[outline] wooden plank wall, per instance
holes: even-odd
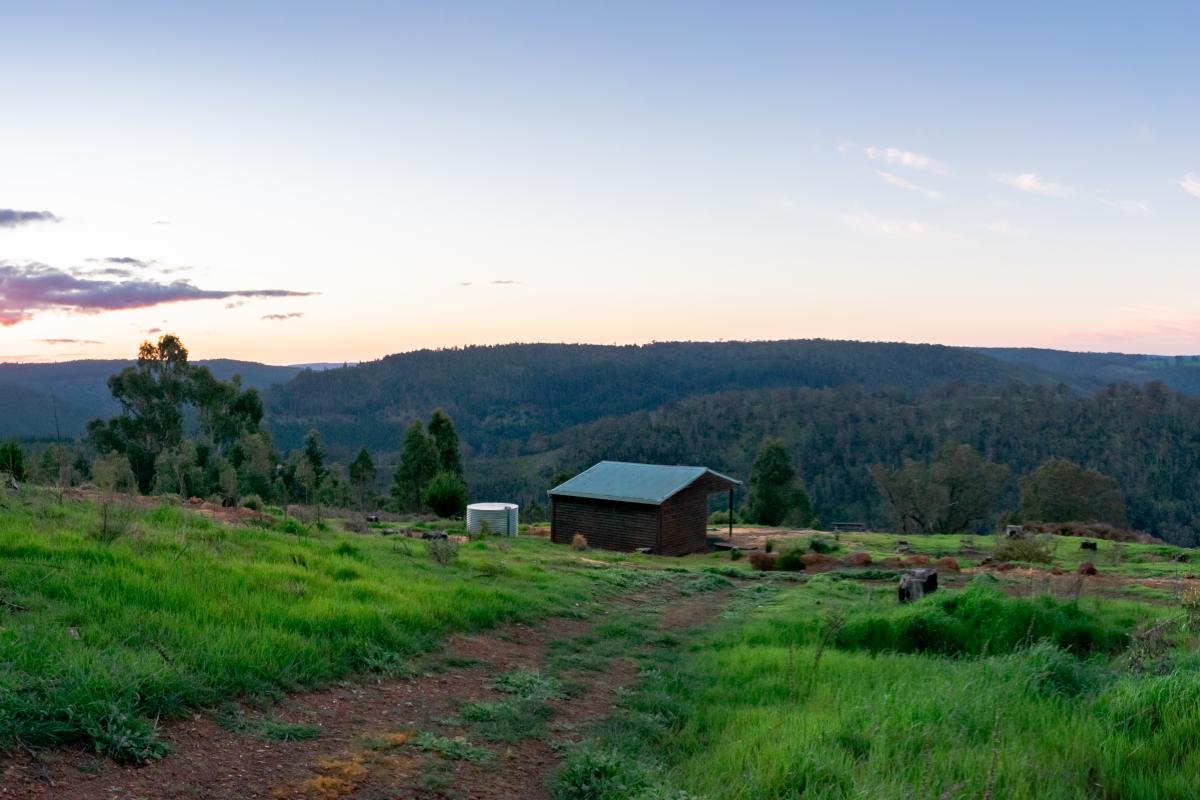
[[[553,497],[552,501],[551,538],[553,542],[569,544],[578,531],[588,540],[589,546],[621,551],[632,551],[642,547],[658,548],[658,506],[569,497]]]

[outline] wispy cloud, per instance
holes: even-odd
[[[932,232],[932,228],[922,222],[907,220],[894,220],[882,219],[862,212],[842,215],[841,219],[843,223],[855,229],[874,234],[914,239],[925,236]]]
[[[58,222],[59,218],[51,212],[45,211],[29,211],[0,208],[0,228],[14,228],[32,223],[45,222]]]
[[[493,285],[519,285],[521,282],[517,280],[507,279],[500,279],[496,280],[492,280],[490,283]]]
[[[1076,191],[1068,186],[1043,179],[1037,173],[1031,172],[1016,174],[1000,174],[993,177],[996,182],[1027,192],[1055,198],[1065,198],[1073,195]]]
[[[941,191],[925,187],[912,182],[892,173],[880,170],[876,170],[877,173],[881,179],[893,186],[920,194],[930,199],[937,200],[943,199],[944,195]]]
[[[111,280],[90,276],[81,276],[37,262],[25,263],[0,262],[0,326],[11,326],[27,320],[40,311],[55,310],[87,314],[148,307],[169,303],[228,298],[266,298],[307,296],[313,293],[278,289],[223,290],[202,289],[185,280],[162,282],[149,279]]]
[[[263,315],[260,319],[267,321],[280,321],[300,318],[304,316],[304,312],[291,312],[289,313],[278,313]]]
[[[1109,207],[1123,211],[1134,213],[1149,213],[1150,207],[1146,201],[1138,199],[1120,198],[1115,198],[1105,195],[1099,195],[1095,198],[1102,204]]]
[[[73,344],[78,345],[102,345],[104,342],[93,340],[66,338],[48,338],[44,339],[33,340],[35,341],[51,345]]]
[[[1001,220],[988,223],[983,227],[994,233],[1014,238],[1024,238],[1029,235],[1029,231],[1013,224],[1005,220]]]
[[[927,156],[910,151],[892,147],[884,148],[869,146],[864,151],[870,159],[887,162],[886,163],[913,169],[932,172],[941,175],[951,175],[949,169],[944,165]]]
[[[1196,198],[1200,199],[1200,176],[1192,173],[1188,173],[1179,181],[1179,185],[1189,194]]]

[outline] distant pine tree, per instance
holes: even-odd
[[[438,470],[438,457],[433,441],[427,434],[424,427],[420,421],[414,421],[407,430],[400,462],[394,475],[391,493],[398,510],[404,512],[415,512],[421,510],[423,506],[422,497],[426,488]]]
[[[459,439],[451,419],[443,410],[437,409],[433,413],[428,424],[428,432],[433,441],[440,470],[451,474],[462,480],[464,473],[461,456]]]

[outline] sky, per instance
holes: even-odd
[[[132,357],[141,339],[178,333],[194,355],[286,363],[358,361],[425,347],[524,341],[620,343],[677,340],[832,338],[1176,354],[1200,353],[1200,10],[1196,3],[654,2],[237,3],[0,2],[0,49],[8,66],[0,88],[0,362]]]

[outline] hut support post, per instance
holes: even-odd
[[[733,538],[733,488],[731,487],[728,491],[728,522],[729,538],[732,544]]]

